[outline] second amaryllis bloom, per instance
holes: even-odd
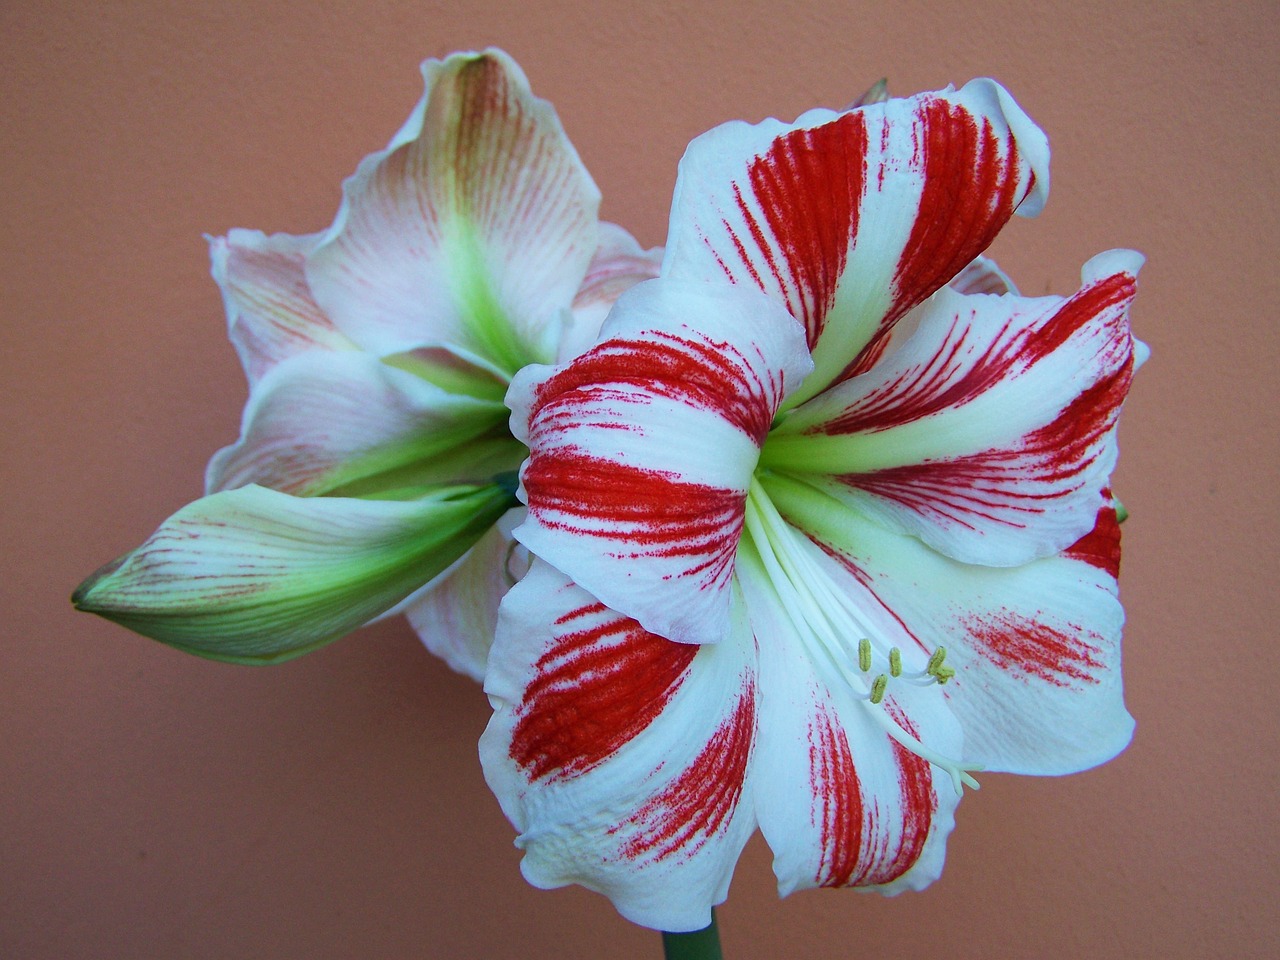
[[[596,220],[600,195],[548,103],[534,96],[521,69],[503,52],[492,50],[424,62],[424,96],[386,148],[366,157],[345,184],[342,206],[329,230],[303,237],[238,230],[212,241],[213,274],[223,293],[231,336],[251,385],[239,440],[211,459],[204,496],[169,518],[142,546],[87,579],[73,597],[78,606],[190,652],[222,660],[262,664],[298,655],[345,634],[391,609],[403,610],[430,648],[463,673],[482,677],[500,598],[509,585],[510,538],[498,523],[514,506],[514,475],[525,450],[509,432],[503,397],[513,374],[527,363],[567,360],[592,343],[608,308],[624,288],[657,273],[657,258],[617,226]]]
[[[1090,260],[1074,296],[1023,298],[980,255],[1012,213],[1038,213],[1048,190],[1046,138],[997,83],[978,80],[960,89],[802,116],[796,123],[728,124],[693,141],[681,165],[662,275],[619,299],[597,345],[566,365],[521,371],[508,394],[514,432],[531,448],[520,486],[529,514],[515,536],[539,559],[504,601],[486,685],[496,711],[480,747],[488,779],[520,834],[524,874],[539,887],[578,883],[607,894],[629,920],[673,932],[705,927],[748,837],[759,827],[774,852],[780,890],[849,885],[888,893],[924,887],[939,875],[956,804],[976,769],[1050,775],[1077,771],[1114,757],[1132,735],[1120,684],[1119,530],[1109,488],[1118,413],[1143,348],[1131,337],[1128,314],[1141,257],[1116,250]]]

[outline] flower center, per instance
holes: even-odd
[[[766,572],[788,618],[809,655],[824,675],[840,677],[855,702],[862,704],[872,719],[892,738],[914,754],[947,772],[959,793],[965,784],[977,790],[979,784],[968,771],[979,769],[932,750],[900,726],[882,706],[887,692],[896,684],[926,687],[946,684],[956,673],[946,662],[946,647],[939,646],[929,653],[913,648],[905,653],[898,646],[888,646],[868,618],[835,582],[816,558],[808,541],[782,517],[758,479],[753,476],[749,487],[745,513],[747,537]]]

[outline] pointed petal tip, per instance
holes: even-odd
[[[170,517],[138,548],[94,573],[72,595],[73,604],[175,648],[210,659],[236,663],[268,663],[290,659],[340,638],[400,601],[463,554],[505,510],[506,495],[490,488],[441,488],[415,501],[388,501],[294,497],[262,487],[250,486],[201,498]]]
[[[127,553],[104,564],[83,580],[75,589],[70,598],[70,602],[78,611],[107,615],[108,605],[97,603],[93,596],[99,584],[122,566],[132,554]]]
[[[863,93],[852,101],[845,107],[846,111],[873,104],[882,103],[890,99],[888,90],[887,77],[882,77],[872,85]]]
[[[962,87],[959,92],[987,100],[989,106],[1003,116],[1017,144],[1019,152],[1026,158],[1031,168],[1032,182],[1028,192],[1016,209],[1017,216],[1029,218],[1039,215],[1047,202],[1050,184],[1050,151],[1047,136],[1022,108],[1004,86],[997,80],[985,77],[971,80]]]

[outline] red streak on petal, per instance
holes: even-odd
[[[870,345],[843,373],[842,379],[869,370],[876,344],[906,312],[946,284],[988,246],[1032,185],[1033,177],[1020,177],[1018,151],[1012,138],[1003,141],[987,119],[980,122],[964,107],[939,98],[921,102],[918,114],[916,153],[912,165],[923,173],[923,187],[915,222],[898,264],[894,281],[894,299]]]
[[[767,152],[753,162],[747,172],[752,196],[761,209],[765,223],[762,227],[740,193],[736,199],[754,243],[793,316],[804,324],[810,349],[816,344],[832,304],[858,222],[859,204],[865,188],[867,137],[866,122],[862,113],[849,113],[819,127],[792,131],[776,139]],[[759,285],[768,292],[744,250],[739,252]]]
[[[822,886],[834,887],[883,885],[897,879],[917,861],[927,840],[937,805],[929,763],[892,740],[889,745],[897,768],[902,820],[899,826],[880,823],[882,812],[878,805],[865,805],[845,731],[836,720],[822,710],[810,725],[810,754],[811,776],[815,797],[815,822],[820,828],[821,859],[815,881]],[[884,705],[894,720],[910,735],[917,736],[916,729],[890,700]]]
[[[1114,426],[1132,377],[1132,360],[1128,357],[1124,365],[1081,393],[1048,425],[1027,435],[1018,447],[885,469],[863,474],[846,474],[835,477],[847,485],[887,499],[942,522],[973,528],[983,522],[1021,528],[1053,508],[1054,501],[1073,495],[1084,481],[1079,479],[1102,451],[1104,437]]]
[[[877,431],[909,423],[967,403],[1009,378],[1020,375],[1065,345],[1069,339],[1094,324],[1104,324],[1108,332],[1103,366],[1108,372],[1127,365],[1132,351],[1125,310],[1136,292],[1135,278],[1122,272],[1090,285],[1066,301],[1048,318],[1017,333],[1013,330],[1016,319],[1007,321],[996,335],[984,334],[991,341],[981,354],[969,360],[965,356],[974,321],[956,319],[936,354],[925,363],[905,370],[857,402],[841,416],[816,427],[812,431],[832,435]]]
[[[1133,365],[1131,352],[1123,364],[1083,392],[1064,409],[1054,421],[1027,437],[1025,449],[1039,455],[1049,467],[1053,479],[1060,479],[1076,475],[1086,468],[1097,454],[1102,439],[1114,426],[1132,379]]]
[[[755,733],[755,685],[748,680],[731,715],[720,725],[696,759],[656,796],[648,801],[613,833],[625,827],[637,827],[637,832],[621,847],[620,858],[625,860],[662,859],[677,854],[686,859],[692,856],[711,838],[726,827],[741,797]]]
[[[835,477],[841,482],[911,509],[940,523],[975,529],[982,523],[998,524],[1013,528],[1025,528],[1035,515],[1042,514],[1052,505],[1048,502],[1071,493],[1072,489],[1049,492],[1018,487],[1018,480],[1038,469],[1035,464],[1023,462],[1020,454],[997,451],[948,461],[934,461],[886,469],[866,474],[846,474]]]
[[[1099,510],[1094,528],[1082,538],[1064,551],[1063,556],[1087,563],[1107,573],[1114,579],[1118,579],[1121,555],[1121,531],[1116,511],[1109,502]]]
[[[603,537],[617,544],[628,544],[631,549],[609,553],[620,560],[644,557],[686,557],[695,562],[684,574],[705,574],[705,583],[718,583],[729,577],[744,522],[745,493],[703,485],[681,482],[660,471],[646,470],[573,452],[531,458],[522,478],[528,497],[530,515],[546,527],[581,535]]]
[[[674,643],[645,631],[634,620],[622,618],[598,603],[575,609],[556,621],[557,635],[535,666],[535,677],[526,690],[513,732],[510,756],[534,780],[545,777],[555,780],[582,774],[609,758],[653,722],[679,688],[697,651],[697,646]]]
[[[973,649],[1001,670],[1041,680],[1058,687],[1070,687],[1073,681],[1095,684],[1100,680],[1095,674],[1106,666],[1096,657],[1101,651],[1080,637],[1053,628],[1017,613],[1007,610],[1000,614],[986,618],[974,617],[961,622],[961,626],[969,632]]]
[[[850,885],[858,868],[863,836],[863,811],[861,789],[844,729],[822,708],[811,720],[809,728],[810,779],[814,804],[811,813],[814,824],[818,827],[821,857],[814,881],[821,886],[838,887]]]
[[[1114,427],[1132,379],[1134,357],[1123,310],[1134,293],[1133,278],[1121,274],[1088,288],[1067,302],[1038,330],[998,349],[994,347],[959,378],[954,376],[953,359],[963,343],[962,334],[925,369],[911,370],[818,430],[830,434],[880,430],[907,423],[965,404],[1000,381],[1043,359],[1073,334],[1101,317],[1115,332],[1103,345],[1097,381],[1085,388],[1046,425],[1025,435],[1016,445],[943,460],[921,462],[862,474],[839,475],[839,481],[944,522],[973,528],[985,521],[1020,529],[1053,507],[1054,501],[1073,495],[1085,481],[1083,477],[1103,450],[1105,437]]]
[[[769,368],[762,356],[749,357],[727,342],[708,340],[695,333],[684,337],[661,331],[646,331],[634,340],[611,339],[598,345],[540,384],[530,415],[530,423],[545,427],[553,414],[566,430],[573,428],[573,407],[601,391],[626,387],[638,392],[674,400],[695,409],[710,411],[732,424],[761,446],[786,389],[780,378],[766,382],[756,373],[756,368]]]
[[[937,807],[937,796],[933,789],[932,765],[894,740],[891,747],[898,770],[898,784],[901,798],[902,820],[897,845],[891,854],[886,849],[875,861],[867,863],[861,876],[854,881],[857,885],[883,885],[896,880],[915,864],[923,851]],[[918,738],[918,731],[892,700],[885,700],[885,708],[891,717],[906,733]]]

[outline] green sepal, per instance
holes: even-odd
[[[232,663],[263,664],[288,660],[336,640],[393,606],[459,559],[514,502],[507,490],[492,485],[436,487],[412,499],[303,498],[252,485],[203,497],[175,513],[137,549],[97,571],[78,587],[71,599],[78,609],[98,614],[139,633],[195,655]]]

